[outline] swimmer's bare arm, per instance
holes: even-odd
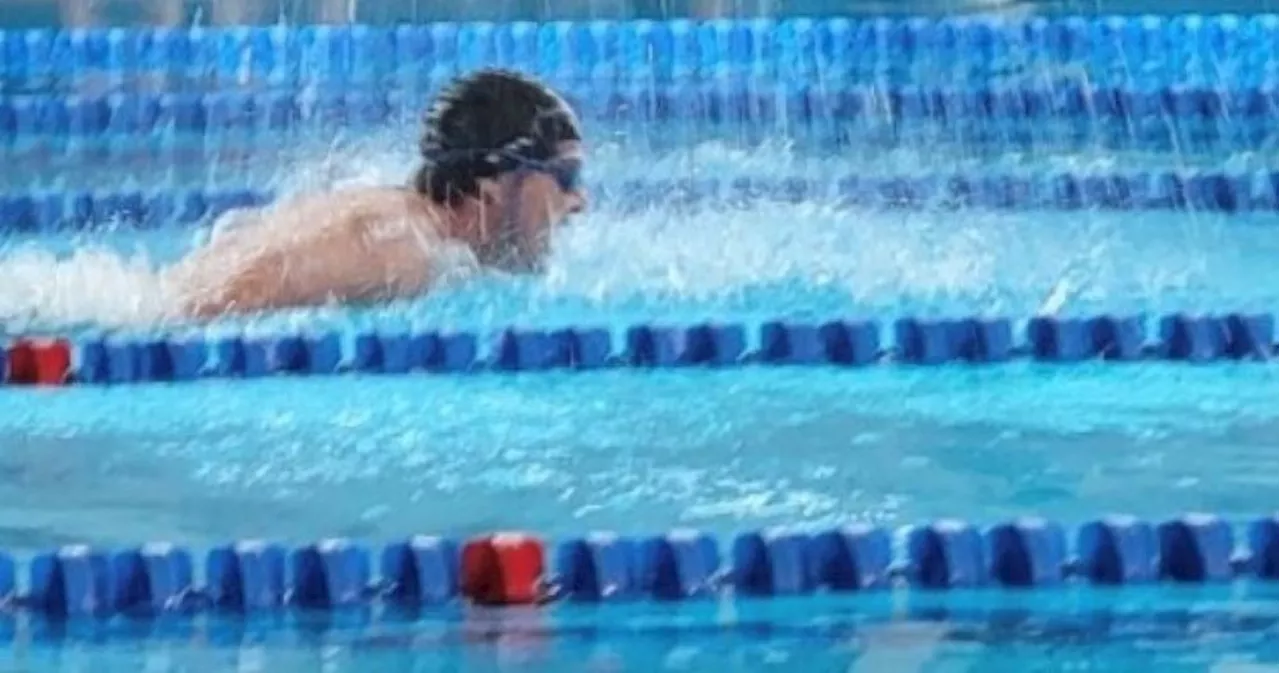
[[[364,301],[379,298],[381,273],[374,274],[368,267],[368,253],[352,251],[339,237],[319,237],[297,242],[288,248],[272,249],[258,253],[226,277],[222,283],[206,291],[195,293],[188,301],[188,314],[194,317],[208,318],[228,313],[245,313],[284,307],[318,305],[333,301],[341,302]]]
[[[313,199],[292,204],[261,215],[263,220],[253,233],[232,239],[225,248],[212,250],[192,260],[196,277],[205,276],[207,283],[192,283],[182,311],[188,316],[204,318],[230,313],[243,313],[293,306],[308,306],[328,303],[369,301],[413,294],[424,290],[428,282],[429,248],[420,232],[430,227],[429,215],[412,195],[393,190],[367,190]]]

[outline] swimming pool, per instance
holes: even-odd
[[[1172,16],[514,24],[164,32],[6,33],[1,125],[6,151],[0,256],[0,332],[68,339],[73,386],[0,388],[0,549],[18,559],[19,602],[0,611],[1,662],[18,670],[258,670],[708,669],[1007,670],[1052,669],[1269,670],[1278,661],[1274,544],[1252,536],[1275,530],[1277,391],[1274,326],[1262,321],[1261,359],[1237,358],[1209,331],[1181,323],[1201,362],[1187,362],[1158,319],[1169,314],[1274,315],[1277,303],[1275,16],[1209,17]],[[423,299],[364,309],[291,311],[206,327],[159,323],[154,268],[196,244],[219,209],[331,183],[402,180],[411,159],[417,101],[455,72],[489,62],[527,66],[571,93],[592,129],[594,212],[563,233],[546,277],[477,279]],[[479,608],[424,600],[461,589],[446,547],[415,541],[414,601],[376,577],[407,578],[400,546],[383,566],[382,548],[419,533],[462,542],[505,530],[532,530],[546,542],[545,565],[568,596],[543,607]],[[119,568],[148,571],[108,579],[91,555],[66,550],[54,575],[28,572],[48,550],[85,543],[115,553],[157,539],[192,549],[195,582],[184,582],[181,557],[160,549],[111,557]],[[916,540],[876,533],[949,518],[990,526],[1032,514],[1061,524],[1071,550],[1055,549],[1056,529],[1020,520],[1025,548],[941,523]],[[338,361],[392,370],[391,345],[422,335],[475,348],[415,361],[433,374],[338,373]],[[97,600],[191,608],[197,615],[49,618],[59,604],[73,613]],[[1230,522],[1234,546],[1217,522],[1194,517],[1157,531],[1106,518],[1110,538],[1076,534],[1112,511],[1159,524],[1201,510]],[[827,558],[834,539],[854,558],[865,592],[811,592],[847,581]],[[206,565],[205,551],[255,537],[305,552],[289,559],[247,547]],[[1028,576],[974,559],[986,545],[1022,549]],[[221,595],[208,586],[244,588],[247,612],[203,610]],[[707,561],[704,537],[649,537],[674,528],[699,529],[716,539],[721,563]],[[304,546],[337,535],[371,550],[370,571],[343,546]],[[294,602],[355,603],[308,610],[251,609],[285,597]],[[1099,357],[1098,324],[1109,328],[1111,356],[1144,344],[1128,362]],[[1129,565],[1108,565],[1090,544],[1106,538]],[[1049,306],[1055,341],[1025,323]],[[775,525],[810,536],[742,537]],[[1131,586],[1093,588],[1107,567]],[[319,575],[294,572],[293,559],[318,560]],[[1223,566],[1233,547],[1262,552]],[[593,530],[617,531],[623,540],[580,537]],[[236,585],[223,560],[244,565]],[[1161,575],[1214,581],[1153,582]]]

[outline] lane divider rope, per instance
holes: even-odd
[[[463,541],[420,535],[386,545],[376,559],[365,546],[349,539],[330,539],[293,548],[265,541],[242,541],[215,547],[205,554],[201,583],[191,550],[159,542],[111,552],[76,544],[36,555],[26,566],[26,591],[19,590],[17,562],[0,552],[0,612],[28,612],[52,619],[138,617],[205,612],[248,614],[282,609],[337,610],[374,604],[415,607],[463,602],[495,606],[544,604],[559,600],[590,602],[707,600],[735,596],[761,597],[902,590],[1061,588],[1073,585],[1217,584],[1240,579],[1274,583],[1277,579],[1277,518],[1270,514],[1247,522],[1241,546],[1232,524],[1217,516],[1194,513],[1155,523],[1126,516],[1108,516],[1087,522],[1069,534],[1063,525],[1033,517],[1022,517],[982,529],[960,520],[942,520],[906,528],[899,545],[890,530],[855,524],[811,533],[774,529],[739,533],[726,551],[712,535],[688,529],[638,539],[604,532],[562,540],[552,549],[538,536],[517,532],[479,535]]]
[[[886,177],[851,174],[826,178],[750,176],[725,179],[709,178],[597,181],[588,185],[593,202],[629,213],[655,207],[746,207],[764,200],[792,203],[819,201],[845,208],[902,209],[980,209],[1000,211],[1044,210],[1067,211],[1096,210],[1121,211],[1276,212],[1280,198],[1280,173],[1273,171],[1220,172],[1214,171],[1130,173],[956,174],[934,174]],[[60,231],[106,225],[151,228],[168,225],[203,223],[231,209],[264,205],[275,199],[273,192],[248,189],[193,189],[176,191],[71,192],[55,191],[0,195],[0,232]]]
[[[855,367],[890,362],[911,365],[1006,362],[1016,359],[1063,363],[1103,360],[1125,362],[1159,360],[1200,363],[1222,360],[1273,360],[1277,352],[1276,319],[1272,314],[1234,314],[1217,316],[1163,315],[1152,335],[1145,320],[1138,317],[1099,316],[1088,319],[1036,317],[1018,328],[1012,320],[977,318],[946,320],[899,319],[892,326],[892,335],[886,340],[878,323],[835,320],[821,323],[767,321],[753,331],[743,324],[705,324],[689,326],[636,325],[621,331],[622,339],[606,328],[563,329],[551,331],[507,329],[490,336],[467,332],[287,334],[283,335],[132,339],[116,337],[98,339],[18,338],[0,352],[0,371],[8,385],[115,384],[289,375],[382,374],[541,371],[556,369],[589,370],[616,367],[655,368],[807,365]]]
[[[771,128],[784,118],[789,124],[820,126],[833,123],[889,126],[930,122],[955,127],[957,134],[977,137],[984,132],[973,124],[991,126],[986,132],[994,140],[1003,126],[1015,130],[1055,121],[1074,123],[1082,134],[1126,133],[1139,145],[1163,144],[1183,138],[1210,143],[1235,132],[1259,142],[1274,136],[1280,98],[1276,88],[1224,89],[1218,86],[1140,89],[1088,86],[1075,79],[1056,80],[1033,87],[985,84],[967,88],[934,88],[909,85],[848,84],[837,81],[799,80],[776,83],[738,81],[725,79],[679,85],[629,84],[608,81],[566,82],[557,88],[585,119],[609,124],[684,121],[705,125],[756,125]],[[18,95],[0,99],[0,142],[16,146],[26,139],[61,137],[76,139],[135,137],[135,142],[155,142],[154,136],[167,133],[207,135],[212,143],[221,135],[279,133],[308,128],[374,129],[394,120],[417,122],[429,93],[400,89],[345,89],[315,93],[232,91],[209,93],[116,93],[102,97],[56,94]]]
[[[1084,80],[1103,82],[1119,79],[1157,85],[1183,81],[1196,85],[1226,77],[1228,86],[1274,85],[1277,79],[1277,19],[1274,13],[1253,15],[1031,16],[905,17],[596,21],[432,23],[391,26],[332,26],[318,25],[253,27],[35,29],[0,31],[0,79],[36,87],[40,84],[95,78],[131,82],[134,77],[167,75],[197,86],[241,86],[382,83],[393,77],[445,79],[452,74],[487,64],[521,67],[551,79],[618,78],[663,82],[703,78],[722,73],[790,78],[900,82],[905,79],[927,78],[939,82],[984,82],[1024,71],[1041,72],[1075,66]]]

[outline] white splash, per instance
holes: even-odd
[[[905,306],[915,313],[956,312],[1016,315],[1067,311],[1080,302],[1110,301],[1119,295],[1132,302],[1222,278],[1222,268],[1234,268],[1232,249],[1256,244],[1200,220],[1184,227],[1168,224],[1164,214],[1156,227],[1130,215],[950,212],[940,211],[864,212],[836,209],[828,198],[798,204],[760,203],[752,209],[705,209],[692,213],[668,206],[628,215],[596,209],[560,233],[547,272],[520,301],[547,303],[576,299],[607,313],[620,302],[640,300],[655,307],[674,300],[704,304],[713,317],[726,300],[762,287],[785,285],[846,298],[842,303],[897,313]],[[238,226],[232,214],[211,226],[167,234],[167,253],[154,246],[123,252],[93,237],[59,256],[47,242],[30,241],[0,250],[0,330],[19,331],[30,325],[124,327],[162,326],[171,321],[175,299],[159,271],[177,255]],[[736,175],[786,174],[822,178],[860,170],[846,159],[807,159],[779,145],[751,152],[711,143],[657,158],[606,146],[593,151],[592,171],[612,178],[731,179]],[[414,167],[414,155],[399,133],[300,146],[278,160],[267,183],[282,195],[343,186],[403,183]],[[342,312],[320,311],[283,317],[291,324]],[[496,313],[495,320],[506,320],[510,311],[473,304],[466,310]],[[394,303],[383,314],[409,309]],[[1150,254],[1131,254],[1141,244]]]
[[[105,327],[116,327],[160,324],[165,320],[174,304],[153,262],[143,253],[124,255],[116,251],[94,246],[75,249],[68,257],[59,257],[49,250],[25,247],[0,254],[0,278],[4,279],[0,293],[0,323],[12,332],[22,332],[31,324],[95,325]]]

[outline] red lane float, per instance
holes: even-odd
[[[541,599],[541,581],[544,574],[544,550],[542,542],[534,537],[519,533],[499,533],[469,540],[463,548],[461,558],[461,587],[463,594],[474,603],[484,605],[512,605],[533,604]]]
[[[62,385],[67,382],[71,364],[71,350],[68,342],[60,339],[43,341],[22,339],[11,344],[7,351],[8,369],[6,379],[7,383],[23,385]]]

